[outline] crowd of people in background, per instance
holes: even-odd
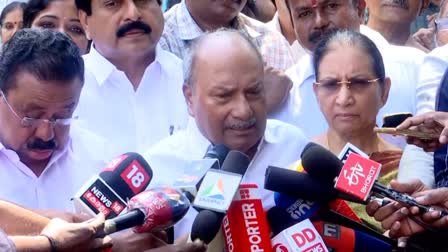
[[[88,223],[86,217],[73,212],[71,198],[84,183],[115,157],[127,152],[141,153],[149,164],[170,156],[186,167],[191,160],[201,159],[210,145],[223,144],[248,156],[251,162],[242,182],[258,184],[264,209],[275,206],[273,191],[263,189],[265,171],[268,166],[287,167],[299,159],[307,142],[315,142],[337,156],[349,142],[382,166],[379,182],[415,197],[421,203],[448,208],[448,44],[448,0],[85,0],[29,0],[25,2],[11,2],[4,7],[0,15],[1,42],[0,67],[0,251],[24,251],[35,246],[36,251],[68,251],[111,248],[115,251],[205,251],[208,247],[201,242],[186,243],[197,210],[193,209],[174,227],[175,243],[170,245],[164,232],[136,234],[129,230],[101,238],[94,235],[104,224],[104,216],[100,215]],[[415,208],[395,202],[385,206],[373,201],[367,205],[349,204],[364,223],[389,237],[396,238],[408,237],[425,231],[415,218],[437,228],[448,229],[448,217],[419,216]],[[375,129],[382,126],[385,116],[398,113],[413,114],[396,128],[438,135],[432,139],[376,133]],[[153,167],[154,184],[170,186],[176,176],[182,176],[183,167]],[[3,212],[14,217],[2,218]]]

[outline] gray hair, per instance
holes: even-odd
[[[186,53],[183,59],[183,68],[184,84],[189,85],[195,82],[195,76],[194,72],[199,51],[203,42],[212,37],[226,37],[235,36],[239,38],[244,43],[250,47],[257,56],[260,62],[264,62],[262,56],[259,50],[255,45],[250,39],[248,35],[235,29],[222,28],[212,32],[207,32],[199,37],[193,40],[188,48]],[[228,46],[233,46],[232,44]]]

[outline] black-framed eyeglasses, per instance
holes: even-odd
[[[355,92],[361,91],[365,89],[373,83],[374,83],[380,80],[382,78],[366,79],[362,79],[356,78],[344,81],[343,81],[335,79],[326,79],[314,82],[314,84],[318,86],[321,89],[329,93],[336,92],[338,92],[343,85],[346,85],[347,88]]]
[[[63,119],[42,119],[27,117],[23,117],[19,116],[17,112],[15,111],[7,100],[5,95],[4,95],[3,91],[0,91],[0,94],[11,112],[15,115],[15,117],[19,119],[21,123],[21,126],[25,128],[37,128],[43,124],[45,123],[50,124],[53,128],[57,126],[62,127],[70,126],[73,121],[78,119],[78,117],[67,118]]]

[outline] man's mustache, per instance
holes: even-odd
[[[56,143],[54,139],[53,139],[49,141],[44,141],[41,139],[37,139],[32,142],[28,143],[27,146],[28,149],[43,150],[52,150],[56,148]]]
[[[320,41],[325,37],[329,35],[338,31],[338,29],[333,28],[329,29],[312,31],[308,37],[309,42],[316,44]]]
[[[152,32],[152,30],[150,26],[140,21],[134,21],[125,24],[118,29],[116,35],[119,38],[124,37],[127,32],[134,30],[140,30],[148,34]]]
[[[233,122],[228,124],[227,127],[227,128],[237,130],[247,129],[253,127],[256,123],[256,118],[251,118],[250,120],[246,121]]]

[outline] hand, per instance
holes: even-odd
[[[207,245],[200,241],[194,241],[196,242],[174,245],[170,245],[162,247],[155,249],[148,250],[145,252],[205,252],[207,249]]]
[[[106,248],[111,246],[110,237],[106,237],[102,239],[99,238],[95,239],[95,233],[104,227],[104,215],[100,214],[97,217],[87,222],[81,223],[69,223],[61,219],[56,218],[51,220],[49,224],[44,228],[41,234],[51,238],[54,240],[57,251],[86,251]]]
[[[293,85],[291,79],[280,70],[276,70],[270,67],[266,67],[265,69],[264,84],[266,100],[266,105],[268,114],[273,112],[280,108],[287,99],[290,91]]]
[[[433,39],[435,31],[435,29],[433,28],[421,28],[409,38],[405,45],[409,46],[414,47],[424,51],[426,53],[427,53],[434,49],[434,44]]]
[[[416,197],[416,201],[421,204],[436,207],[443,209],[448,209],[448,188],[444,187],[445,188],[441,188],[435,189],[422,191],[415,194],[412,196]],[[432,223],[431,225],[436,228],[448,228],[448,216],[440,218],[440,211],[435,211],[430,213],[425,213],[421,218],[426,222]],[[418,212],[418,207],[414,207],[410,209],[413,212]]]
[[[163,236],[162,233],[136,233],[129,229],[121,232],[115,233],[111,235],[113,247],[113,251],[134,252],[132,251],[139,252],[144,251],[150,249],[162,247],[167,245],[164,239],[167,238]]]
[[[403,205],[397,202],[390,203],[382,207],[375,201],[370,201],[365,209],[367,213],[381,223],[382,227],[386,230],[390,230],[389,235],[391,237],[398,237],[409,236],[424,231],[424,228],[409,218],[408,215],[412,213],[417,214],[414,208],[410,209]],[[421,181],[417,180],[407,183],[399,183],[394,180],[390,182],[390,187],[400,192],[409,194],[413,196],[420,192],[427,190],[426,186]]]
[[[396,129],[408,129],[415,130],[421,132],[430,133],[435,134],[441,136],[437,139],[428,140],[424,140],[414,137],[407,137],[407,142],[418,146],[429,152],[437,150],[443,144],[448,144],[448,113],[444,112],[428,112],[420,115],[408,118],[401,124]]]

